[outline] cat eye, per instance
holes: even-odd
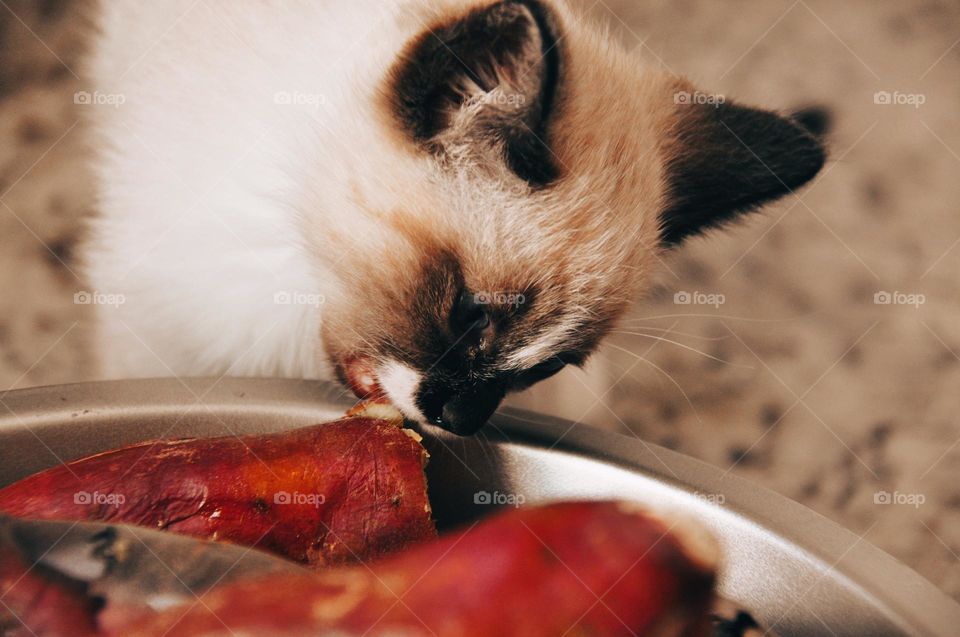
[[[527,374],[538,377],[540,379],[546,378],[557,373],[567,365],[567,363],[558,357],[554,356],[549,359],[538,364],[531,369],[527,370]]]
[[[483,301],[482,295],[473,293],[464,288],[458,295],[451,312],[451,325],[457,333],[462,333],[473,330],[482,331],[489,327],[491,320]]]
[[[517,377],[513,385],[515,389],[522,389],[548,378],[556,374],[569,364],[575,364],[574,356],[565,354],[551,356],[551,357],[521,372]]]

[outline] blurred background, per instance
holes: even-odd
[[[814,183],[735,228],[692,241],[665,261],[656,285],[584,371],[569,370],[510,402],[641,438],[696,457],[796,499],[894,555],[960,600],[960,91],[960,5],[954,1],[701,0],[574,1],[645,62],[690,77],[706,92],[783,110],[826,104],[832,116],[831,160]],[[82,105],[74,104],[74,94],[84,88],[81,59],[91,36],[83,18],[88,0],[0,0],[0,390],[89,379],[92,375],[88,345],[90,306],[73,300],[85,287],[77,248],[85,218],[96,210]]]

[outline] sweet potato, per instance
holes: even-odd
[[[98,610],[95,600],[88,596],[85,584],[69,578],[29,559],[19,550],[9,528],[0,525],[0,635],[8,637],[92,637],[97,634],[96,615]]]
[[[401,421],[378,419],[369,411],[329,423],[275,434],[147,442],[95,455],[41,472],[0,490],[0,511],[27,518],[81,520],[134,524],[264,549],[302,563],[319,566],[370,559],[435,535],[423,469],[427,454],[412,433],[401,428]]]
[[[136,619],[152,614],[151,609],[196,602],[197,597],[217,586],[271,573],[311,573],[309,568],[278,556],[238,545],[123,525],[88,522],[49,520],[26,520],[0,514],[0,637],[88,637],[107,635]]]
[[[136,625],[127,625],[116,635],[151,637],[173,634],[183,637],[227,634],[286,636],[317,635],[479,637],[498,635],[525,637],[652,635],[693,637],[708,634],[716,549],[710,539],[675,528],[619,502],[575,502],[507,511],[461,531],[418,546],[373,564],[338,568],[304,575],[276,575],[242,581],[210,591],[200,604],[169,609]]]

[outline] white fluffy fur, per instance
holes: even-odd
[[[396,8],[380,1],[327,2],[295,1],[283,3],[283,23],[267,17],[281,9],[274,2],[167,0],[150,4],[134,0],[103,2],[102,33],[93,61],[94,91],[124,96],[121,107],[96,106],[102,214],[96,222],[87,268],[97,292],[125,295],[120,307],[103,306],[100,312],[101,350],[106,377],[232,373],[242,375],[328,376],[318,338],[323,303],[329,299],[334,278],[303,237],[301,201],[310,200],[331,224],[369,233],[372,246],[377,228],[363,227],[343,198],[350,166],[368,162],[361,173],[375,169],[375,156],[361,153],[370,134],[370,95],[392,53],[411,35],[394,24]],[[275,303],[275,295],[287,293],[291,304]]]
[[[405,416],[413,420],[423,421],[423,417],[415,401],[417,389],[421,379],[419,374],[408,366],[395,361],[388,361],[378,371],[378,378],[387,393],[390,400]]]

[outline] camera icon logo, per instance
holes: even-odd
[[[890,504],[892,501],[892,497],[890,493],[884,490],[880,490],[874,494],[874,504],[883,505]]]
[[[893,299],[892,294],[886,291],[879,291],[874,294],[874,303],[878,305],[888,305],[892,303]]]
[[[492,496],[489,492],[485,491],[479,491],[474,494],[474,504],[483,505],[487,505],[492,503]]]
[[[280,491],[274,494],[274,503],[279,505],[283,505],[290,504],[292,500],[290,493],[285,491]]]
[[[685,291],[679,291],[674,294],[674,303],[680,305],[688,305],[692,303],[692,296],[689,292]]]
[[[878,91],[874,93],[873,100],[875,104],[880,105],[888,105],[893,103],[893,97],[891,93],[887,91]]]

